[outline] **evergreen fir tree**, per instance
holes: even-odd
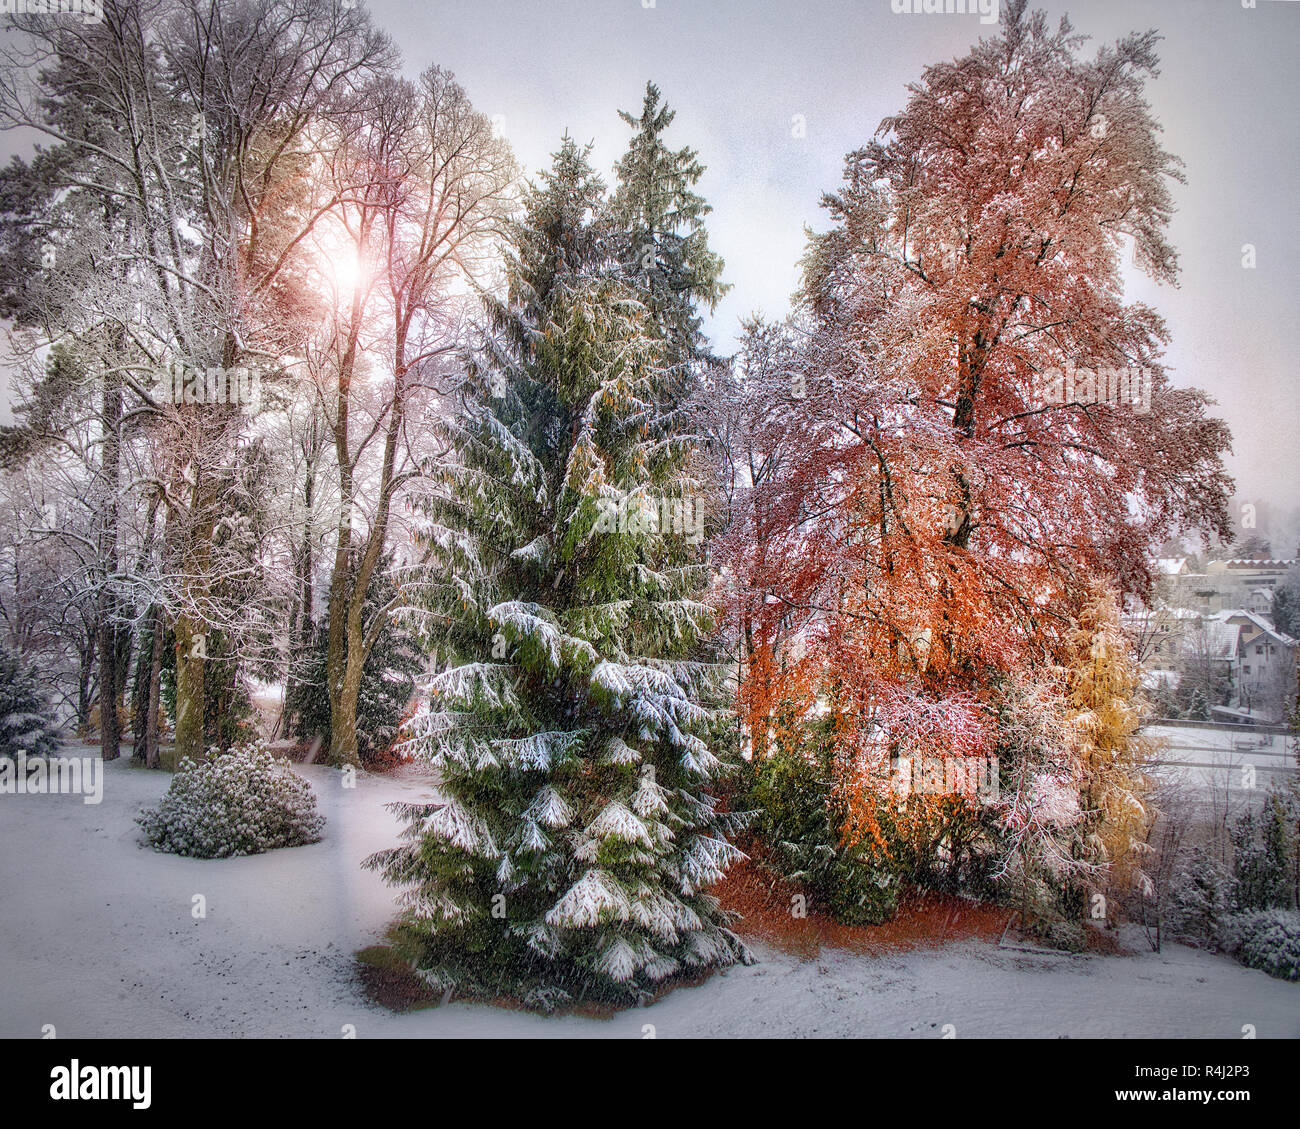
[[[1279,794],[1270,791],[1259,819],[1250,810],[1243,814],[1233,829],[1234,869],[1237,881],[1237,906],[1242,911],[1286,907],[1289,902],[1288,822],[1285,802]]]
[[[1172,915],[1175,928],[1180,935],[1199,942],[1216,943],[1226,919],[1232,911],[1235,894],[1233,877],[1225,871],[1207,847],[1198,844],[1189,854],[1175,876]]]
[[[57,752],[61,732],[54,720],[54,711],[41,686],[41,679],[36,668],[0,644],[0,756],[15,758],[20,753],[30,756],[44,756]]]
[[[729,287],[721,283],[722,259],[709,248],[704,220],[713,209],[693,190],[705,170],[693,148],[671,150],[662,138],[676,114],[660,101],[660,90],[648,82],[640,118],[621,110],[620,117],[636,131],[615,170],[618,181],[609,210],[614,246],[623,278],[641,294],[657,330],[665,337],[667,359],[676,364],[698,357],[704,348],[697,307],[702,304],[712,310]]]
[[[468,369],[461,409],[445,426],[455,460],[439,469],[445,489],[429,506],[427,536],[437,558],[426,595],[430,621],[448,624],[429,641],[449,648],[457,661],[431,679],[429,702],[412,726],[441,776],[441,802],[398,806],[407,823],[403,844],[368,861],[406,891],[400,936],[430,984],[474,995],[508,994],[545,1010],[582,997],[633,1003],[679,972],[748,959],[708,889],[741,854],[726,839],[740,821],[720,812],[708,789],[724,767],[704,739],[715,722],[721,668],[706,660],[713,610],[698,598],[706,579],[697,547],[658,520],[660,499],[682,499],[687,448],[663,391],[675,376],[643,302],[619,279],[602,228],[605,192],[584,151],[567,138],[532,191],[516,234],[507,301],[488,304],[492,331]]]
[[[415,677],[426,668],[413,633],[401,624],[390,619],[378,636],[364,664],[357,713],[358,754],[363,764],[370,764],[394,742],[415,688]],[[325,749],[330,745],[330,704],[327,684],[329,631],[327,620],[314,628],[311,645],[297,662],[286,694],[285,708],[292,720],[293,731],[303,737],[319,738]],[[363,615],[367,620],[396,595],[397,589],[391,574],[391,558],[385,558],[373,573],[363,606]]]
[[[1274,590],[1271,612],[1274,625],[1277,631],[1293,636],[1300,635],[1300,566],[1293,566],[1284,581]]]

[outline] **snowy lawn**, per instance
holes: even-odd
[[[349,1023],[361,1037],[604,1036],[640,1038],[651,1023],[657,1036],[940,1036],[950,1023],[958,1037],[1206,1036],[1236,1038],[1251,1023],[1260,1037],[1300,1037],[1300,988],[1238,965],[1230,959],[1173,945],[1160,955],[1139,951],[1139,937],[1125,937],[1137,956],[1032,956],[973,941],[883,957],[832,950],[806,961],[762,945],[753,946],[760,962],[673,992],[655,1005],[609,1018],[548,1017],[460,1002],[399,1016],[365,1000],[356,977],[352,953],[380,940],[394,913],[393,892],[358,864],[369,852],[394,843],[399,824],[382,807],[388,801],[426,797],[432,789],[420,776],[360,777],[354,790],[343,789],[340,774],[312,765],[299,769],[314,787],[327,820],[322,843],[248,858],[208,861],[161,855],[140,846],[134,816],[161,797],[171,777],[132,768],[125,757],[107,767],[103,804],[87,805],[76,795],[0,795],[0,951],[5,955],[0,994],[0,1037],[38,1037],[49,1023],[60,1037],[283,1036],[338,1037]],[[193,916],[194,895],[205,898],[206,917]]]

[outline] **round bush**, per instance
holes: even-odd
[[[290,770],[288,760],[278,759],[262,745],[247,744],[199,762],[184,758],[158,807],[144,811],[137,819],[149,844],[159,851],[194,857],[215,858],[255,854],[278,848],[319,842],[324,822],[309,784]]]

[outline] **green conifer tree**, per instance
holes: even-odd
[[[1237,883],[1237,906],[1242,911],[1286,907],[1289,902],[1289,885],[1288,816],[1284,798],[1280,793],[1271,791],[1265,800],[1262,812],[1257,816],[1249,809],[1242,815],[1233,829],[1234,867]]]
[[[704,346],[698,309],[702,305],[712,310],[728,288],[721,280],[723,260],[709,248],[704,220],[713,209],[694,189],[705,170],[693,148],[669,149],[663,138],[676,113],[660,102],[660,90],[648,82],[640,117],[620,110],[620,117],[636,131],[616,169],[617,183],[609,210],[614,250],[624,279],[641,294],[656,329],[666,340],[666,360],[676,365],[699,357]]]
[[[683,493],[688,446],[664,397],[675,374],[644,302],[619,276],[607,235],[604,185],[591,169],[587,152],[567,138],[529,197],[515,236],[507,299],[488,303],[492,331],[469,368],[460,410],[445,426],[454,458],[438,470],[445,489],[429,504],[426,537],[436,553],[425,596],[430,622],[446,625],[429,639],[456,660],[431,680],[429,705],[413,726],[441,777],[439,802],[402,805],[404,843],[368,861],[406,891],[400,937],[431,984],[475,995],[508,994],[545,1010],[582,997],[632,1003],[681,972],[748,959],[708,889],[741,854],[726,840],[739,821],[719,811],[708,789],[724,767],[704,740],[718,719],[720,667],[706,660],[712,609],[700,599],[705,577]]]
[[[30,756],[46,756],[57,752],[61,734],[54,717],[54,711],[42,686],[42,679],[35,667],[0,644],[0,756],[15,758],[20,753]]]
[[[397,739],[399,727],[409,706],[415,685],[415,677],[426,668],[412,631],[391,617],[380,631],[364,663],[357,707],[357,732],[358,754],[363,765],[372,767]],[[296,659],[286,693],[285,708],[292,721],[292,731],[303,737],[318,740],[323,749],[329,748],[331,719],[328,686],[328,617],[313,629],[310,646]],[[361,613],[369,621],[379,610],[394,601],[398,591],[391,554],[383,557],[372,574]]]

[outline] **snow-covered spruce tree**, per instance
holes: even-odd
[[[1235,898],[1235,879],[1223,867],[1210,849],[1205,844],[1198,844],[1182,857],[1173,878],[1172,924],[1176,934],[1195,943],[1213,945],[1217,943],[1224,923],[1232,911]]]
[[[0,756],[14,758],[21,753],[31,757],[53,754],[58,749],[60,733],[54,719],[54,711],[41,686],[41,681],[36,668],[0,644]]]
[[[1289,885],[1288,817],[1284,797],[1279,793],[1271,790],[1258,817],[1248,809],[1237,822],[1232,832],[1237,909],[1241,911],[1289,907]]]
[[[712,310],[729,287],[721,283],[722,259],[709,248],[704,221],[712,207],[693,189],[705,171],[693,148],[669,149],[663,138],[676,113],[660,102],[660,90],[648,82],[640,118],[622,110],[619,117],[636,131],[616,168],[617,184],[608,208],[612,250],[619,263],[620,276],[640,293],[654,325],[663,338],[667,358],[674,363],[701,357],[705,350],[698,309],[702,303]]]
[[[658,393],[674,379],[643,306],[614,275],[600,223],[606,195],[583,150],[567,138],[531,192],[515,236],[507,301],[487,304],[492,328],[481,353],[469,366],[460,412],[446,425],[455,460],[439,469],[445,489],[430,503],[428,530],[437,561],[426,597],[430,621],[447,625],[431,642],[453,654],[453,665],[431,679],[429,700],[412,729],[441,775],[441,802],[401,805],[405,843],[368,860],[392,883],[406,887],[399,936],[431,985],[473,995],[508,995],[547,1010],[579,998],[634,1003],[677,973],[748,959],[708,889],[741,854],[726,839],[740,821],[719,812],[707,788],[724,767],[702,738],[716,719],[718,667],[704,660],[713,610],[697,598],[705,580],[696,545],[656,522],[651,503],[690,491],[681,471],[687,452]]]

